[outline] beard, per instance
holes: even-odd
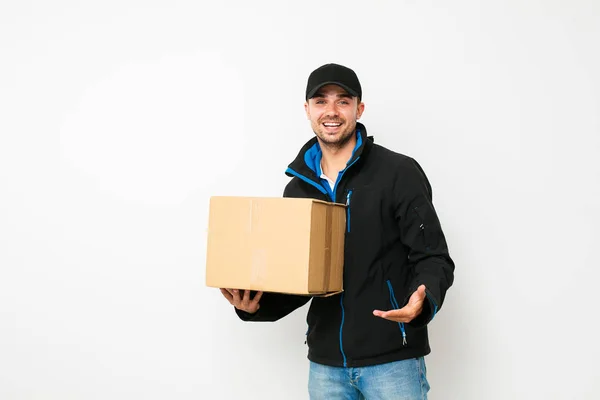
[[[346,124],[346,120],[326,118],[312,123],[312,127],[315,134],[318,138],[321,144],[331,149],[339,149],[344,147],[352,138],[355,132],[356,124]],[[326,123],[337,123],[341,124],[338,129],[333,131],[327,128],[323,124]]]

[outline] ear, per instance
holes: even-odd
[[[363,102],[360,102],[357,107],[357,114],[356,118],[357,120],[360,119],[364,111],[365,106]]]
[[[311,120],[310,119],[310,113],[309,108],[308,101],[304,103],[305,112],[307,117],[307,119]]]

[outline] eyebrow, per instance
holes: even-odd
[[[351,99],[353,96],[346,92],[345,93],[337,94],[337,98],[347,98]],[[322,92],[318,92],[312,97],[315,98],[323,98],[325,97]]]

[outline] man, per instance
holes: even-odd
[[[354,71],[338,64],[325,64],[311,73],[307,82],[305,111],[316,136],[305,144],[286,172],[292,178],[284,190],[284,197],[313,198],[347,204],[347,230],[345,240],[344,293],[334,296],[313,298],[307,317],[308,326],[309,390],[311,399],[426,399],[428,390],[424,358],[430,351],[427,326],[441,308],[446,293],[454,281],[454,263],[450,257],[444,235],[432,203],[432,190],[425,173],[414,159],[391,151],[374,143],[363,124],[357,122],[364,110],[361,85]],[[249,291],[220,289],[243,321],[277,321],[308,302],[310,297],[258,292],[252,299]]]

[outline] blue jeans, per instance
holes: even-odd
[[[311,400],[426,400],[430,387],[426,378],[426,369],[424,357],[410,359],[366,367],[354,368],[332,367],[310,362],[309,381],[308,387]]]

